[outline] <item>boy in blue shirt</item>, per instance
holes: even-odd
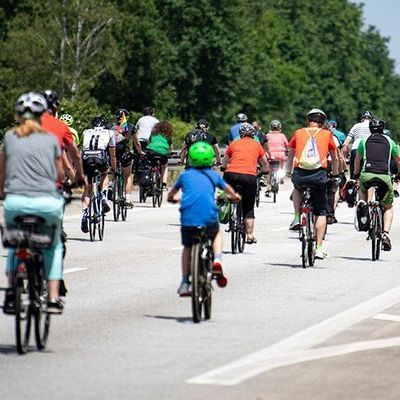
[[[211,170],[215,154],[211,145],[207,142],[199,141],[192,145],[189,149],[188,155],[189,163],[191,167],[181,174],[168,195],[168,201],[173,202],[179,201],[177,197],[179,190],[182,190],[182,194],[180,211],[181,215],[181,229],[182,243],[184,247],[182,253],[182,281],[178,289],[178,293],[181,297],[190,295],[189,284],[191,248],[194,243],[194,227],[207,227],[207,235],[212,239],[214,256],[213,267],[213,275],[223,274],[221,258],[222,252],[222,234],[219,229],[218,215],[218,211],[215,199],[215,189],[219,188],[227,193],[228,197],[236,201],[240,201],[240,196],[215,172]]]

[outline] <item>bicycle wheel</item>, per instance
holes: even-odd
[[[370,235],[372,255],[372,261],[376,261],[376,256],[377,242],[376,233],[374,229],[371,229]]]
[[[192,314],[193,322],[199,323],[201,319],[202,301],[200,270],[201,256],[200,252],[201,250],[201,244],[197,243],[192,246],[191,255],[191,275],[192,297]]]
[[[97,226],[96,219],[96,200],[94,194],[92,193],[89,204],[89,228],[90,240],[93,241],[95,240],[96,230],[96,224]]]
[[[277,195],[279,188],[279,183],[276,175],[275,173],[272,177],[271,182],[271,190],[273,194],[273,203],[276,203]]]
[[[309,267],[314,265],[315,257],[315,246],[316,242],[315,240],[314,223],[314,219],[312,214],[311,212],[307,214],[307,254]]]
[[[157,196],[157,203],[158,207],[161,207],[162,203],[163,193],[163,189],[162,184],[161,175],[158,175],[158,179]]]
[[[381,237],[382,233],[382,215],[380,211],[379,211],[377,215],[376,234],[377,239],[376,252],[376,260],[379,260],[380,258],[380,254],[382,245],[382,241]]]
[[[50,325],[50,314],[46,313],[43,308],[47,301],[47,290],[46,285],[43,280],[37,290],[36,294],[38,298],[37,303],[35,306],[34,314],[35,326],[35,334],[36,344],[39,351],[45,349],[49,333]],[[42,280],[41,276],[39,279]]]
[[[237,229],[236,212],[237,205],[233,203],[231,213],[231,217],[229,222],[231,235],[231,250],[232,254],[236,254],[237,252],[237,239],[238,233]]]
[[[156,207],[157,203],[157,174],[153,171],[152,170],[151,178],[152,196],[152,204],[154,208]]]
[[[139,189],[139,202],[142,203],[146,203],[147,197],[146,189],[142,186],[140,186]]]
[[[102,199],[99,192],[97,196],[97,210],[96,217],[98,233],[99,240],[102,241],[104,237],[105,218],[105,214],[103,210],[102,201]]]
[[[237,239],[237,248],[239,253],[243,253],[245,247],[246,237],[245,227],[243,218],[242,211],[241,203],[239,203],[236,210],[237,212],[237,223],[239,230],[238,228]]]
[[[25,354],[29,343],[29,339],[31,326],[32,311],[29,298],[28,290],[26,290],[24,284],[24,280],[20,280],[14,287],[15,318],[16,316],[15,323],[16,340],[17,350],[19,354]]]
[[[306,238],[304,233],[301,234],[301,238],[302,254],[301,252],[302,266],[303,268],[307,268],[309,259],[308,261],[307,247],[307,243]]]
[[[113,200],[113,217],[115,222],[117,222],[119,218],[120,212],[120,200],[118,186],[118,176],[116,176],[114,183],[113,197],[112,202]]]
[[[120,203],[121,217],[123,221],[126,221],[127,215],[126,199],[125,186],[125,179],[122,175],[119,180],[119,185],[118,190],[120,193]]]

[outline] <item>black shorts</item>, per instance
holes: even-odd
[[[95,175],[95,171],[97,170],[102,174],[108,171],[108,163],[107,158],[101,159],[100,159],[96,157],[90,157],[92,158],[87,158],[82,160],[84,174],[87,176],[89,184],[92,180]]]
[[[184,247],[190,247],[194,244],[196,243],[196,238],[198,237],[197,232],[197,227],[193,226],[181,226],[181,242]],[[215,238],[219,230],[219,224],[218,222],[214,224],[207,227],[207,232],[206,232],[209,239],[213,241]]]
[[[133,155],[126,143],[124,140],[116,145],[116,158],[118,162],[120,162],[122,167],[130,167],[133,159]]]
[[[308,186],[312,188],[311,195],[311,200],[313,205],[314,211],[315,216],[323,216],[327,215],[327,184],[328,180],[327,175],[327,171],[323,169],[315,170],[311,171],[298,168],[295,168],[292,175],[292,181],[296,189],[301,190]]]
[[[147,153],[148,158],[150,161],[152,166],[156,165],[155,164],[155,160],[158,158],[160,159],[162,167],[168,164],[168,156],[166,155],[162,155],[158,153],[151,150],[148,150]]]
[[[225,181],[233,187],[242,197],[241,201],[243,214],[244,218],[248,218],[253,219],[255,218],[254,212],[254,208],[257,189],[257,177],[254,175],[245,174],[230,172],[226,172],[223,177]],[[240,188],[237,187],[240,186]]]

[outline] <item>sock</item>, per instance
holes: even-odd
[[[319,251],[323,251],[323,246],[321,243],[320,245],[316,245],[316,250]]]
[[[214,259],[219,259],[221,262],[222,258],[222,254],[220,253],[214,255]]]
[[[183,275],[182,278],[182,283],[186,283],[189,284],[189,275]]]
[[[299,212],[295,212],[294,215],[294,220],[296,221],[300,221],[300,213]]]

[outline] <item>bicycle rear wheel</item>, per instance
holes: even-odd
[[[192,296],[192,317],[194,323],[199,323],[201,319],[202,301],[202,296],[200,271],[201,255],[200,253],[201,249],[201,244],[197,243],[192,246],[191,255],[191,274]]]
[[[47,301],[48,296],[47,295],[46,285],[44,281],[42,281],[37,294],[39,298],[35,307],[34,313],[35,325],[35,335],[36,343],[38,350],[43,350],[46,346],[49,333],[50,325],[50,314],[46,313],[43,308]]]
[[[141,203],[145,203],[147,198],[145,187],[144,189],[143,186],[140,186],[139,189],[139,202]]]
[[[237,224],[238,228],[237,237],[237,248],[239,252],[239,253],[243,253],[245,246],[246,238],[246,234],[242,211],[241,203],[239,203],[237,207]]]
[[[376,260],[379,260],[380,258],[380,254],[382,245],[382,241],[381,237],[382,233],[382,215],[380,211],[377,215],[376,224],[376,235],[377,239],[376,254]]]
[[[301,250],[302,267],[306,269],[309,263],[309,262],[307,250],[307,243],[306,236],[304,232],[304,227],[301,227],[300,236],[301,246],[302,252]]]
[[[96,199],[93,193],[90,198],[89,207],[89,228],[90,240],[93,241],[95,240],[97,222],[96,221],[96,203],[95,205]]]
[[[103,210],[102,201],[100,194],[98,194],[97,205],[97,213],[96,217],[98,233],[99,240],[102,241],[104,237],[105,218],[105,214]]]
[[[231,216],[229,223],[230,224],[231,240],[231,250],[232,254],[236,254],[237,252],[237,239],[238,233],[237,229],[236,210],[237,205],[233,203],[232,207]]]
[[[163,190],[162,185],[161,176],[159,176],[157,192],[157,203],[158,207],[161,207],[162,203],[163,195]]]
[[[377,242],[376,233],[374,229],[372,229],[370,233],[371,246],[372,254],[372,261],[376,261],[376,256]]]
[[[127,215],[126,199],[125,186],[125,180],[123,176],[121,176],[119,181],[118,190],[120,194],[119,199],[120,197],[120,203],[121,217],[123,221],[126,221]]]
[[[31,327],[32,309],[30,303],[29,297],[28,290],[25,290],[24,283],[23,279],[17,283],[14,289],[14,293],[15,315],[15,324],[16,342],[17,350],[19,354],[25,354],[27,350],[29,343],[30,331]]]
[[[120,201],[118,183],[118,177],[117,175],[115,181],[114,185],[113,196],[112,202],[113,200],[113,217],[115,222],[117,222],[119,218],[120,212]]]
[[[211,273],[209,277],[207,272],[212,270],[212,264],[211,260],[206,260],[205,263],[208,263],[208,268],[205,268],[203,271],[205,275],[204,278],[205,281],[203,287],[204,295],[203,293],[204,301],[203,299],[204,307],[204,318],[207,320],[211,319],[212,309],[212,292],[211,277]]]
[[[307,250],[308,262],[309,266],[313,266],[314,265],[315,257],[315,245],[316,245],[314,229],[314,219],[312,214],[311,212],[307,214]]]
[[[153,171],[152,170],[151,178],[152,196],[152,204],[154,208],[156,207],[157,203],[157,188],[158,190],[157,181],[157,173]]]

